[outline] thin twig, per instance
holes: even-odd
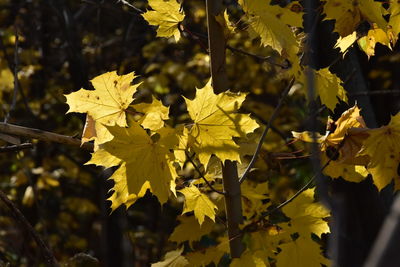
[[[23,214],[6,195],[3,191],[0,190],[0,198],[11,211],[14,215],[15,219],[26,229],[35,241],[41,250],[44,257],[48,266],[58,266],[57,260],[52,252],[27,220]]]
[[[4,57],[7,62],[8,67],[11,72],[12,72],[14,80],[14,90],[17,88],[18,89],[20,94],[26,110],[30,113],[30,115],[34,116],[34,115],[28,104],[27,100],[17,74],[15,71],[16,68],[14,63],[13,62],[12,58],[8,55],[6,47],[4,43],[3,42],[2,36],[0,36],[0,49],[2,50],[3,54]],[[16,83],[18,85],[16,86],[15,85]],[[17,53],[17,51],[14,52]]]
[[[269,129],[270,129],[273,122],[277,116],[280,109],[283,103],[285,98],[288,94],[295,80],[293,77],[285,89],[280,98],[278,104],[270,118],[261,136],[255,151],[252,158],[250,162],[239,181],[241,184],[246,178],[246,177],[250,171],[256,161],[261,150],[262,145],[267,134]]]
[[[33,148],[33,144],[31,143],[23,143],[23,144],[0,147],[0,153],[5,152],[15,152],[26,149],[31,149]]]
[[[19,40],[18,36],[17,27],[18,26],[14,25],[15,29],[15,38],[14,57],[13,76],[16,77],[17,77],[18,73],[18,66],[19,62],[18,57],[18,50]],[[15,109],[16,105],[16,101],[19,88],[18,87],[18,79],[15,79],[14,77],[14,88],[13,92],[12,103],[8,112],[5,117],[4,123],[5,122],[7,123],[11,115],[11,114]]]
[[[193,166],[200,176],[205,182],[210,189],[215,192],[219,194],[225,195],[225,192],[220,191],[214,188],[211,184],[204,176],[204,175],[195,163],[187,152],[188,151],[185,151],[186,157],[187,157],[189,161]]]
[[[264,213],[261,218],[263,218],[279,210],[291,202],[295,199],[311,185],[315,179],[315,178],[317,175],[318,174],[314,174],[306,184],[301,188],[291,197],[277,206],[273,209]],[[329,159],[320,170],[321,173],[329,164],[332,160],[333,159]]]
[[[289,136],[287,136],[281,131],[276,127],[273,124],[272,126],[271,124],[270,129],[278,135],[286,144],[292,151],[296,151],[298,149],[291,143],[286,143]],[[259,115],[253,112],[252,112],[248,109],[242,107],[241,110],[243,110],[245,112],[252,113],[253,118],[254,117],[262,123],[266,125],[268,122],[263,118]]]
[[[400,94],[400,90],[380,90],[378,91],[367,91],[363,92],[351,93],[348,95],[353,96],[358,96],[373,95],[390,94]]]
[[[81,140],[73,137],[69,136],[62,135],[51,132],[45,131],[38,129],[19,126],[11,124],[4,123],[0,123],[0,133],[2,133],[19,136],[35,139],[48,142],[52,142],[70,145],[79,146],[89,151],[93,151],[93,147],[94,147],[92,143],[85,143],[81,145]]]
[[[118,4],[120,2],[123,4],[128,6],[134,10],[138,13],[140,14],[145,13],[145,12],[134,6],[127,1],[125,0],[118,0]]]
[[[289,64],[285,65],[280,64],[272,61],[270,56],[262,56],[251,53],[248,52],[241,49],[235,48],[229,45],[226,45],[226,48],[235,53],[242,54],[250,57],[254,59],[259,62],[265,62],[275,66],[277,66],[283,69],[287,69],[291,66]]]

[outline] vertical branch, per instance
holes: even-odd
[[[232,258],[239,258],[244,250],[244,246],[240,237],[240,230],[239,225],[242,221],[241,192],[236,162],[230,161],[225,161],[222,167],[224,192],[225,192],[225,205],[227,221],[229,242],[231,255]],[[225,68],[225,50],[226,44],[223,29],[220,24],[216,21],[216,16],[222,13],[223,9],[222,0],[206,0],[208,35],[210,59],[211,61],[211,74],[214,91],[217,93],[228,90],[228,80]]]

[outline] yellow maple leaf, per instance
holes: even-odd
[[[313,233],[320,237],[324,233],[328,233],[330,230],[327,222],[323,219],[329,216],[329,211],[319,203],[314,202],[314,189],[308,189],[300,194],[298,197],[287,205],[282,208],[284,214],[290,218],[290,222],[281,224],[282,229],[290,233],[299,233],[299,236],[310,237],[312,232]]]
[[[183,167],[185,162],[186,162],[186,150],[188,146],[189,131],[186,127],[182,127],[182,129],[179,125],[176,129],[177,129],[177,134],[179,141],[178,145],[176,149],[174,149],[174,154],[177,162],[181,167],[182,168]]]
[[[334,123],[335,127],[335,130],[327,136],[325,145],[322,150],[325,151],[327,146],[335,146],[340,144],[348,133],[349,129],[354,128],[365,128],[366,126],[365,122],[360,114],[360,110],[357,105],[356,105],[342,113],[339,119]]]
[[[210,80],[203,89],[196,89],[196,96],[194,100],[185,99],[190,117],[194,122],[189,134],[189,145],[197,154],[201,163],[206,167],[212,154],[216,155],[222,161],[231,160],[240,162],[239,146],[234,142],[233,137],[246,137],[246,134],[254,131],[259,126],[249,115],[236,113],[245,99],[246,94],[242,93],[236,94],[229,91],[215,95],[212,88]]]
[[[112,191],[112,194],[107,200],[111,201],[111,209],[112,211],[116,210],[119,206],[124,205],[127,209],[132,205],[139,199],[143,197],[149,189],[151,193],[150,185],[148,181],[145,182],[140,190],[138,194],[130,193],[127,186],[127,181],[126,176],[122,173],[126,168],[124,167],[117,170],[111,178],[114,182],[114,187],[109,191]]]
[[[330,265],[330,261],[323,256],[319,245],[315,242],[309,238],[301,237],[292,242],[280,245],[281,251],[277,256],[276,259],[277,260],[276,265],[278,267],[294,267],[292,266],[301,267],[321,267],[321,264],[328,266]]]
[[[351,164],[347,164],[337,160],[331,160],[329,164],[324,168],[323,173],[328,176],[332,178],[337,178],[341,177],[348,181],[357,183],[363,181],[368,175],[368,171],[364,166]],[[321,165],[325,165],[329,159],[325,154],[321,154]]]
[[[150,25],[158,26],[157,32],[157,36],[162,37],[169,37],[174,36],[175,40],[179,41],[180,37],[180,33],[178,28],[178,24],[184,20],[184,14],[180,12],[180,4],[175,0],[149,0],[149,4],[154,11],[148,11],[142,15],[147,20]]]
[[[155,131],[163,127],[164,125],[164,120],[168,120],[169,118],[168,114],[169,112],[169,107],[165,107],[162,103],[162,102],[158,100],[153,97],[152,102],[153,103],[142,103],[134,105],[133,106],[134,109],[139,112],[145,114],[140,118],[139,122],[145,129],[149,129]]]
[[[324,12],[327,16],[326,15],[326,20],[335,19],[335,32],[338,32],[341,37],[347,36],[353,33],[356,29],[360,23],[366,20],[371,23],[376,23],[379,28],[386,31],[387,23],[382,15],[383,8],[381,3],[376,2],[373,0],[345,0],[347,1],[339,0],[329,0],[325,2],[324,8]]]
[[[180,247],[182,248],[166,253],[166,254],[164,258],[164,261],[162,261],[155,263],[152,264],[151,267],[179,267],[188,266],[189,264],[188,260],[183,256],[181,255],[183,251],[184,247]]]
[[[287,16],[301,16],[300,13],[291,12],[290,9],[285,9],[270,5],[270,0],[261,0],[257,1],[249,0],[239,0],[239,3],[247,15],[249,20],[249,23],[254,30],[261,38],[261,43],[265,46],[270,46],[281,54],[290,55],[296,55],[299,50],[299,45],[292,30],[288,27],[287,23],[290,23],[291,21],[280,20],[279,17],[282,16],[282,11],[286,16],[286,13],[291,13]],[[294,23],[299,24],[298,20]]]
[[[275,15],[275,17],[282,21],[283,23],[287,24],[292,27],[297,27],[301,28],[303,23],[303,14],[304,16],[303,8],[300,4],[299,1],[293,1],[282,8],[280,5],[270,5],[271,1],[268,1],[269,9],[271,13]]]
[[[315,77],[316,97],[319,96],[322,103],[331,110],[333,111],[340,100],[344,102],[348,101],[346,94],[346,92],[341,84],[341,80],[334,73],[330,72],[329,68],[326,68],[315,71]],[[298,82],[302,84],[304,88],[306,88],[307,80],[302,67],[298,62],[292,61],[293,63],[292,67],[289,71],[295,78]],[[307,92],[303,92],[308,96]]]
[[[377,186],[378,190],[382,190],[386,186],[394,180],[396,189],[399,190],[400,180],[400,176],[398,172],[400,157],[400,112],[398,114],[392,117],[390,123],[386,126],[381,127],[377,129],[372,129],[368,131],[369,136],[364,142],[361,150],[358,154],[369,156],[370,160],[367,166],[368,171],[371,173],[375,185]]]
[[[357,40],[357,42],[360,48],[367,54],[368,58],[375,55],[375,47],[377,43],[380,43],[390,48],[391,50],[391,46],[390,39],[387,33],[383,30],[379,28],[374,24],[374,26],[368,31],[367,35],[362,37]]]
[[[228,241],[227,244],[221,243],[219,245],[211,247],[206,248],[205,250],[187,253],[185,256],[189,262],[191,266],[196,267],[200,267],[207,266],[212,263],[213,263],[217,266],[219,261],[224,255],[225,254],[229,252],[229,246],[227,247]]]
[[[330,128],[334,128],[333,132],[327,131],[326,135],[322,136],[317,133],[317,142],[320,143],[321,155],[321,163],[324,167],[329,160],[329,164],[324,168],[323,173],[332,178],[337,178],[341,177],[352,182],[359,182],[365,179],[368,174],[364,166],[368,161],[367,157],[358,155],[362,145],[363,140],[367,137],[366,131],[367,129],[364,120],[360,114],[360,110],[356,105],[344,112],[336,122],[329,120],[328,124]],[[310,132],[301,132],[303,133],[292,132],[293,136],[297,139],[307,142],[313,142]]]
[[[400,32],[400,2],[395,0],[391,0],[390,7],[389,5],[390,18],[388,23],[390,26],[392,31],[393,37],[391,38],[392,40],[393,45],[395,45],[398,39],[398,36]]]
[[[214,225],[212,221],[206,217],[204,223],[200,225],[197,220],[194,216],[179,216],[180,225],[176,226],[173,232],[169,238],[170,241],[175,242],[179,244],[188,241],[191,246],[194,241],[200,240],[202,236],[210,233]]]
[[[268,259],[264,259],[260,257],[255,253],[250,252],[252,251],[246,250],[240,257],[239,259],[236,258],[232,260],[231,267],[240,267],[244,266],[249,267],[265,267],[267,266],[265,262]]]
[[[341,80],[334,74],[330,72],[328,68],[327,68],[316,71],[315,74],[316,88],[319,96],[321,100],[322,104],[326,105],[329,109],[333,111],[340,100],[347,102],[346,92],[341,84]]]
[[[339,38],[336,43],[334,47],[335,48],[339,48],[342,55],[344,57],[348,50],[357,40],[357,33],[355,30],[353,33],[348,35],[344,37],[339,36]]]
[[[164,135],[162,129],[156,133],[159,137],[158,141],[154,141],[137,122],[131,120],[129,128],[116,127],[108,127],[108,129],[114,137],[114,139],[102,145],[93,155],[89,163],[109,167],[121,164],[117,171],[110,177],[116,181],[123,181],[126,185],[126,189],[123,184],[119,185],[124,188],[117,191],[127,190],[128,194],[142,195],[143,185],[148,181],[152,192],[159,200],[162,204],[166,202],[171,191],[174,193],[175,179],[177,176],[175,168],[173,165],[174,156],[170,151],[177,143],[177,138],[173,139],[170,135]],[[124,202],[122,199],[118,202]]]
[[[190,186],[179,190],[185,197],[184,208],[182,214],[189,212],[194,211],[194,214],[198,221],[201,226],[205,220],[205,216],[209,217],[213,221],[215,221],[215,211],[217,207],[209,198],[207,195],[199,191],[199,189],[195,186]]]
[[[112,140],[112,135],[109,134],[107,129],[104,125],[110,126],[117,125],[123,127],[127,126],[125,111],[133,100],[133,95],[140,84],[130,85],[131,81],[136,77],[133,72],[122,76],[117,75],[116,71],[105,73],[92,79],[91,82],[95,90],[89,90],[81,89],[66,96],[69,107],[68,113],[72,112],[87,113],[95,122],[94,127],[95,131],[93,131],[93,124],[91,132],[85,131],[84,135],[87,141],[88,140],[95,138],[98,144],[99,144]],[[96,134],[96,136],[91,136],[92,134]]]
[[[256,183],[249,181],[245,180],[243,184],[241,185],[242,199],[243,214],[246,218],[250,218],[255,215],[260,214],[267,209],[270,203],[265,204],[261,201],[268,199],[267,193],[269,192],[268,186],[268,182],[262,183]]]
[[[278,245],[284,242],[288,242],[288,240],[291,240],[289,235],[280,230],[275,226],[271,226],[265,229],[265,227],[261,230],[254,232],[249,233],[249,238],[244,238],[248,250],[264,259],[273,258],[276,256],[277,249]]]

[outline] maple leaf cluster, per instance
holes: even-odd
[[[216,95],[213,91],[211,80],[202,88],[197,90],[194,100],[184,98],[191,123],[173,126],[169,120],[169,108],[153,97],[152,103],[138,103],[134,96],[141,84],[130,84],[135,77],[134,73],[120,76],[114,71],[93,78],[92,83],[95,90],[82,89],[66,96],[70,112],[86,113],[86,123],[83,134],[82,142],[94,140],[95,150],[89,163],[107,168],[117,167],[111,178],[115,183],[110,199],[113,211],[121,205],[129,207],[149,191],[162,203],[172,199],[184,198],[182,214],[179,218],[180,223],[170,236],[170,240],[180,246],[177,250],[168,252],[164,260],[153,266],[202,266],[219,261],[229,251],[227,238],[218,238],[218,245],[199,251],[192,250],[192,244],[215,230],[217,212],[223,211],[222,195],[215,196],[215,190],[210,190],[208,182],[220,190],[220,166],[226,159],[241,163],[244,154],[240,144],[249,141],[249,135],[259,128],[259,124],[247,114],[238,113],[246,97],[244,93],[225,92]],[[388,125],[377,129],[367,129],[357,105],[344,113],[336,122],[330,121],[329,125],[333,126],[323,137],[317,133],[293,133],[295,138],[307,142],[319,142],[325,174],[334,178],[342,177],[348,181],[359,182],[371,174],[379,191],[394,180],[396,190],[400,188],[399,176],[400,146],[398,142],[400,131],[400,114],[394,116]],[[232,266],[312,266],[328,265],[329,261],[324,257],[316,240],[329,231],[327,220],[329,213],[322,205],[314,201],[314,189],[308,189],[281,210],[288,220],[273,224],[266,218],[267,225],[245,234],[246,249],[241,258],[232,260]],[[271,0],[238,0],[244,15],[240,18],[251,38],[259,40],[262,46],[269,46],[291,65],[283,70],[284,74],[295,79],[297,85],[306,89],[305,65],[302,58],[306,52],[306,40],[303,25],[303,9],[299,1],[294,1],[283,7],[271,4]],[[376,43],[380,43],[390,48],[396,44],[400,30],[400,3],[392,1],[385,6],[372,0],[358,1],[330,0],[323,2],[321,9],[325,20],[333,20],[338,37],[336,46],[343,55],[356,43],[369,57],[374,55]],[[151,25],[157,26],[157,37],[173,37],[176,42],[180,40],[186,15],[176,0],[149,0],[150,9],[142,17]],[[247,226],[263,218],[262,212],[270,208],[268,183],[255,183],[246,180],[242,185],[242,200]],[[338,103],[348,101],[345,90],[339,77],[327,68],[315,70],[316,91],[321,103],[333,111]],[[188,162],[201,165],[204,171],[204,182],[197,179],[188,182],[180,178],[179,171]],[[229,15],[218,16],[218,23],[224,28],[227,38],[238,29],[229,22]],[[359,27],[363,22],[371,25],[367,33],[359,32]],[[189,243],[189,249],[183,245]]]
[[[334,127],[334,131],[327,131],[326,136],[321,136],[317,133],[316,142],[320,143],[322,164],[326,165],[323,171],[324,174],[333,178],[337,178],[341,177],[346,180],[352,182],[361,182],[370,174],[379,191],[394,181],[394,190],[400,190],[400,184],[399,164],[400,160],[400,145],[398,141],[400,136],[400,114],[393,116],[389,124],[376,129],[367,128],[358,107],[354,106],[342,114],[340,118],[335,122],[329,120],[328,124],[330,128]],[[296,139],[308,142],[313,142],[312,133],[308,132],[297,133],[293,131],[293,135]]]

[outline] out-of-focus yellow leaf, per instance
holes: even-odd
[[[217,266],[219,262],[223,256],[225,254],[229,251],[229,247],[227,248],[226,249],[226,244],[222,243],[218,245],[213,247],[210,247],[202,251],[191,252],[186,254],[185,256],[186,258],[189,262],[190,266],[196,267],[200,267],[207,266],[212,263],[216,264]]]
[[[22,204],[26,206],[31,207],[34,203],[35,195],[34,197],[34,192],[32,186],[28,186],[25,190],[25,192],[22,200]]]
[[[202,236],[210,233],[214,225],[212,221],[206,217],[203,224],[199,225],[198,220],[193,216],[180,216],[179,218],[180,224],[177,226],[175,228],[169,239],[170,241],[175,242],[179,244],[188,241],[190,245],[195,241],[199,241]]]
[[[152,264],[151,267],[180,267],[187,266],[190,264],[189,263],[185,257],[181,255],[183,251],[183,247],[180,247],[182,248],[166,253],[166,254],[163,261],[155,263]]]
[[[276,260],[277,260],[276,265],[278,267],[321,267],[321,264],[328,266],[330,265],[330,261],[323,256],[320,248],[318,244],[309,238],[300,237],[294,241],[280,245],[282,251],[277,255]]]
[[[240,267],[244,266],[249,267],[265,267],[267,266],[264,261],[268,259],[263,260],[263,259],[257,256],[257,254],[253,254],[252,252],[247,250],[247,251],[244,252],[239,259],[235,258],[232,262],[230,266],[233,267]]]

